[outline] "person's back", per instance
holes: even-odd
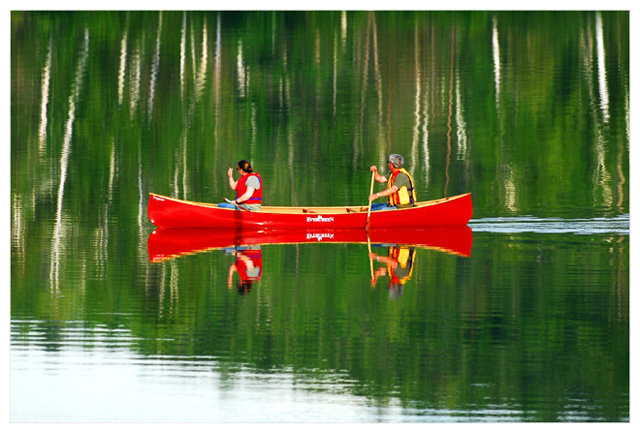
[[[236,199],[238,203],[243,205],[249,210],[254,211],[258,211],[261,209],[262,195],[262,181],[261,176],[257,173],[250,172],[243,175],[238,181],[236,193],[237,198]],[[250,189],[250,188],[254,190],[250,194],[249,198],[243,201],[242,198]]]
[[[409,173],[405,170],[401,168],[392,174],[390,181],[390,187],[396,187],[397,191],[393,194],[389,196],[389,204],[398,208],[406,208],[415,206],[415,191],[413,181]]]

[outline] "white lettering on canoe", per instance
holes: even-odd
[[[153,196],[153,200],[154,199],[158,201],[164,202],[165,200],[162,198],[155,196]]]
[[[325,238],[328,239],[332,239],[334,238],[334,234],[330,233],[307,233],[307,240],[314,239],[315,239],[319,242],[323,241]]]
[[[324,217],[321,215],[316,216],[318,217],[307,217],[306,220],[308,222],[333,222],[335,218],[331,217]]]

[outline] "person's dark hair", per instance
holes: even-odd
[[[239,295],[247,295],[251,291],[253,284],[253,282],[249,280],[240,280],[237,284],[237,291]]]
[[[251,173],[253,170],[250,162],[246,160],[242,160],[238,162],[238,167],[247,173]]]

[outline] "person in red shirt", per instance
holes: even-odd
[[[258,211],[261,209],[263,186],[262,180],[260,174],[254,172],[250,162],[245,160],[238,161],[237,169],[241,177],[236,181],[233,177],[233,168],[228,168],[228,180],[230,188],[236,192],[236,199],[230,202],[231,204],[252,211]]]

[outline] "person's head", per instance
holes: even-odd
[[[394,168],[398,169],[402,168],[404,163],[404,159],[401,155],[397,154],[390,154],[387,160],[387,163],[392,165]]]
[[[238,168],[245,172],[246,173],[251,173],[253,170],[250,162],[246,160],[242,160],[238,162]]]
[[[237,284],[237,291],[239,295],[248,295],[252,289],[253,283],[251,280],[239,280]]]
[[[402,295],[403,288],[403,284],[399,283],[391,283],[390,281],[388,288],[389,297],[392,299],[397,299],[401,297]]]

